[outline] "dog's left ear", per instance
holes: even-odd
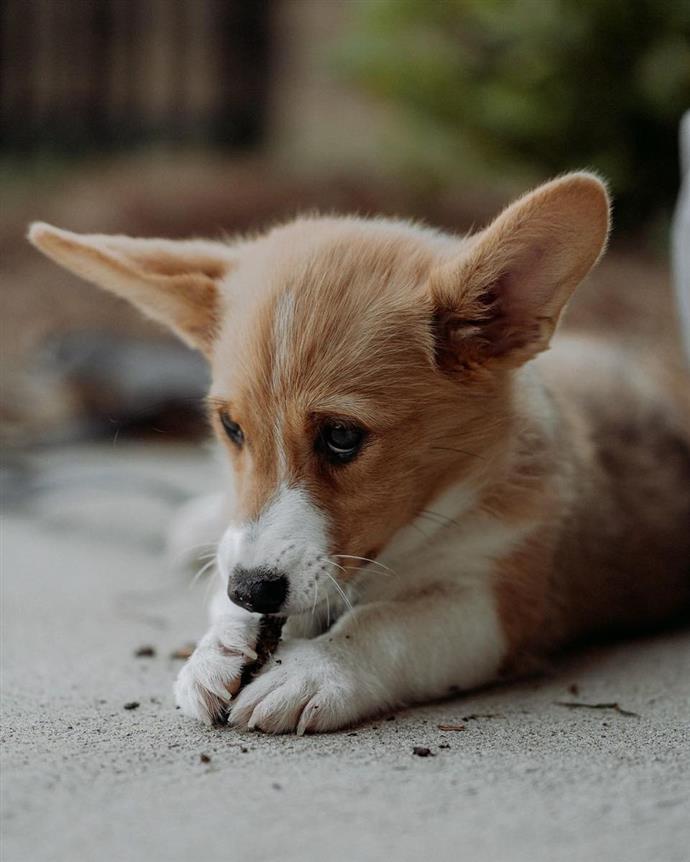
[[[198,240],[182,241],[155,239],[137,239],[124,236],[98,235],[82,235],[59,229],[43,223],[33,223],[29,229],[28,239],[46,255],[76,274],[130,301],[146,314],[170,328],[191,346],[209,355],[217,329],[220,311],[219,283],[233,268],[233,256],[230,248],[223,243]]]
[[[563,309],[576,287],[598,260],[605,248],[609,229],[609,200],[605,185],[591,173],[573,173],[538,187],[508,207],[484,230],[470,239],[457,257],[435,269],[430,276],[430,291],[434,310],[438,362],[446,370],[495,363],[516,367],[548,347]]]

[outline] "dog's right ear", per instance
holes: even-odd
[[[197,240],[183,241],[156,239],[136,239],[124,236],[96,235],[80,235],[38,222],[31,225],[28,236],[33,245],[68,270],[130,301],[147,315],[169,327],[189,345],[209,355],[219,325],[220,307],[219,283],[234,266],[232,249],[222,243]]]
[[[608,193],[605,186],[596,176],[586,172],[575,172],[544,184],[510,205],[484,230],[469,238],[461,253],[432,272],[430,283],[439,364],[448,370],[491,365],[517,367],[548,347],[564,308],[578,284],[596,263],[606,246],[610,221]]]

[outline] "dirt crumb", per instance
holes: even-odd
[[[149,645],[143,645],[135,650],[134,656],[138,658],[151,657],[156,657],[156,650],[153,646]]]
[[[413,746],[413,754],[419,757],[424,757],[424,758],[428,757],[433,756],[431,749],[427,747],[423,746]]]
[[[135,701],[131,701],[124,704],[123,708],[130,711],[139,708],[140,704],[139,702]]]
[[[195,649],[196,645],[193,643],[189,643],[173,651],[170,655],[170,659],[181,660],[186,660],[191,656]]]
[[[476,721],[482,719],[486,719],[501,718],[505,717],[501,714],[495,713],[487,713],[485,714],[472,714],[462,717],[462,722]]]

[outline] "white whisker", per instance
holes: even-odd
[[[207,550],[216,549],[217,543],[215,542],[206,542],[193,545],[180,549],[177,556],[184,556],[194,551],[199,550]]]
[[[351,611],[353,608],[352,604],[348,597],[338,582],[327,572],[325,572],[326,576],[330,579],[338,591],[346,605]]]
[[[397,574],[390,567],[374,559],[351,555],[337,554],[333,554],[332,557],[347,559],[351,559],[358,560],[365,562],[371,563],[387,571],[392,574]]]
[[[205,563],[197,572],[194,576],[189,585],[189,589],[192,589],[193,587],[203,574],[214,564],[215,560],[215,553],[212,559]]]
[[[314,598],[311,610],[311,614],[312,618],[315,616],[315,612],[317,603],[318,591],[318,582],[315,577],[314,582]]]
[[[334,561],[325,557],[321,559],[324,562],[333,565],[342,571],[347,571],[346,567],[343,566]]]

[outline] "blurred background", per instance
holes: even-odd
[[[679,187],[678,125],[690,102],[690,2],[675,0],[296,0],[5,0],[0,7],[0,260],[2,268],[2,382],[0,412],[4,450],[95,440],[151,439],[168,443],[207,434],[200,405],[206,383],[203,362],[123,303],[63,272],[37,254],[23,239],[27,223],[38,218],[78,231],[171,236],[213,236],[261,228],[307,208],[410,216],[460,233],[481,225],[513,196],[563,170],[591,167],[609,179],[615,202],[615,231],[610,254],[572,306],[567,323],[653,346],[676,338],[668,265],[669,226]]]
[[[216,540],[204,511],[184,501],[218,490],[225,474],[215,462],[202,406],[207,382],[204,361],[123,302],[65,272],[37,253],[24,238],[29,222],[40,219],[74,231],[175,237],[224,235],[260,229],[305,210],[397,215],[462,233],[482,226],[515,196],[562,171],[590,167],[609,179],[615,203],[612,247],[568,310],[565,324],[680,360],[669,251],[672,219],[679,193],[678,123],[690,104],[690,0],[0,0],[0,501],[0,708],[4,733],[0,774],[5,858],[32,860],[242,858],[320,858],[373,858],[374,849],[408,860],[422,846],[438,860],[456,858],[459,834],[480,859],[669,859],[687,833],[687,636],[578,660],[550,678],[426,708],[329,740],[239,739],[181,721],[171,702],[171,682],[202,630]],[[432,745],[441,722],[467,714],[441,756],[416,764],[411,744]],[[685,249],[690,314],[690,172],[685,227],[676,219],[676,250]],[[639,717],[561,708],[580,691],[586,707],[621,703]]]

